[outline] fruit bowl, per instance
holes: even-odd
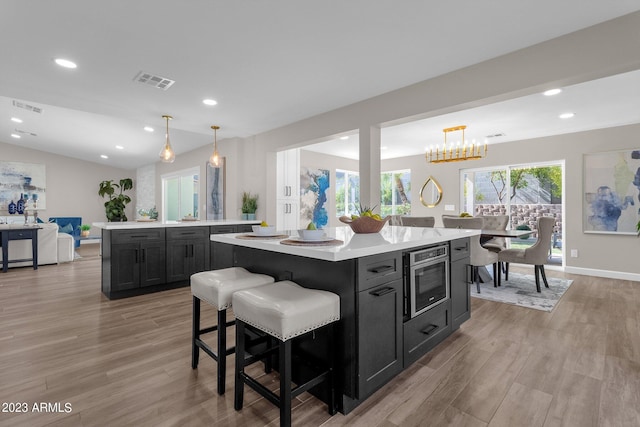
[[[380,220],[367,216],[362,216],[356,219],[353,219],[347,216],[342,216],[338,219],[344,223],[350,225],[351,229],[356,233],[378,233],[391,218],[392,217],[388,216]]]
[[[260,236],[272,236],[275,234],[276,228],[275,226],[268,226],[254,225],[253,224],[252,229],[255,235]]]

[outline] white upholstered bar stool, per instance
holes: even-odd
[[[332,346],[333,338],[333,322],[340,320],[340,300],[338,295],[327,291],[304,288],[291,281],[283,281],[235,293],[232,297],[236,324],[235,387],[234,406],[236,410],[241,410],[243,405],[244,384],[248,385],[280,409],[280,426],[291,426],[291,400],[297,396],[324,381],[328,381],[328,411],[332,416],[336,410],[333,374],[335,357]],[[327,366],[321,368],[319,373],[314,372],[315,377],[292,389],[292,338],[316,331],[322,327],[327,327]],[[277,349],[278,355],[280,382],[279,396],[245,373],[244,367],[274,354]],[[277,341],[276,345],[261,352],[250,356],[245,355],[245,330],[246,324],[273,337],[269,342]]]
[[[225,390],[226,356],[234,353],[235,347],[226,348],[226,327],[233,325],[235,321],[226,322],[226,310],[232,306],[232,296],[234,292],[265,285],[275,282],[271,276],[252,273],[241,267],[233,267],[223,269],[195,273],[191,276],[190,281],[193,302],[192,325],[192,368],[196,370],[199,360],[199,349],[201,349],[217,362],[217,383],[218,393],[222,395]],[[202,329],[200,327],[200,305],[201,299],[218,309],[217,321],[216,325]],[[218,331],[217,340],[217,350],[213,351],[201,338],[202,334]]]

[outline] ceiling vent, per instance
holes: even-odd
[[[496,133],[498,134],[487,135],[486,138],[493,138],[506,136],[506,134],[502,133]]]
[[[14,107],[25,109],[32,112],[41,114],[42,112],[42,108],[31,105],[20,101],[13,100],[12,102]]]
[[[134,81],[155,87],[162,90],[166,90],[172,86],[176,82],[170,79],[142,71],[135,76]]]
[[[37,137],[37,134],[32,132],[22,130],[18,129],[15,129],[15,132],[20,134],[27,135],[35,137]]]

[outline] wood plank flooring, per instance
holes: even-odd
[[[232,376],[227,374],[227,394],[220,398],[215,391],[215,364],[203,354],[197,371],[190,368],[191,295],[187,288],[110,302],[100,292],[100,264],[96,245],[84,245],[80,249],[83,258],[67,264],[29,268],[13,268],[0,276],[0,421],[2,426],[278,426],[278,410],[250,390],[246,390],[245,407],[240,413],[233,410]],[[329,416],[323,403],[306,393],[294,401],[293,426],[581,426],[640,426],[640,283],[548,272],[549,276],[568,277],[575,280],[552,314],[473,298],[472,317],[463,327],[349,414]],[[203,303],[203,318],[215,319],[215,311]],[[277,374],[264,375],[262,380],[276,388]],[[26,412],[17,412],[11,404],[26,403]],[[233,367],[233,356],[227,362]]]

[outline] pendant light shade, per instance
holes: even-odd
[[[166,121],[166,140],[164,145],[162,149],[159,154],[162,162],[167,163],[173,163],[175,159],[175,154],[172,148],[170,143],[169,132],[169,128],[168,124],[172,117],[167,115],[162,116]]]
[[[220,157],[217,148],[217,130],[221,128],[218,126],[214,125],[210,127],[214,130],[214,144],[213,151],[209,159],[209,164],[213,167],[219,167],[220,165]]]

